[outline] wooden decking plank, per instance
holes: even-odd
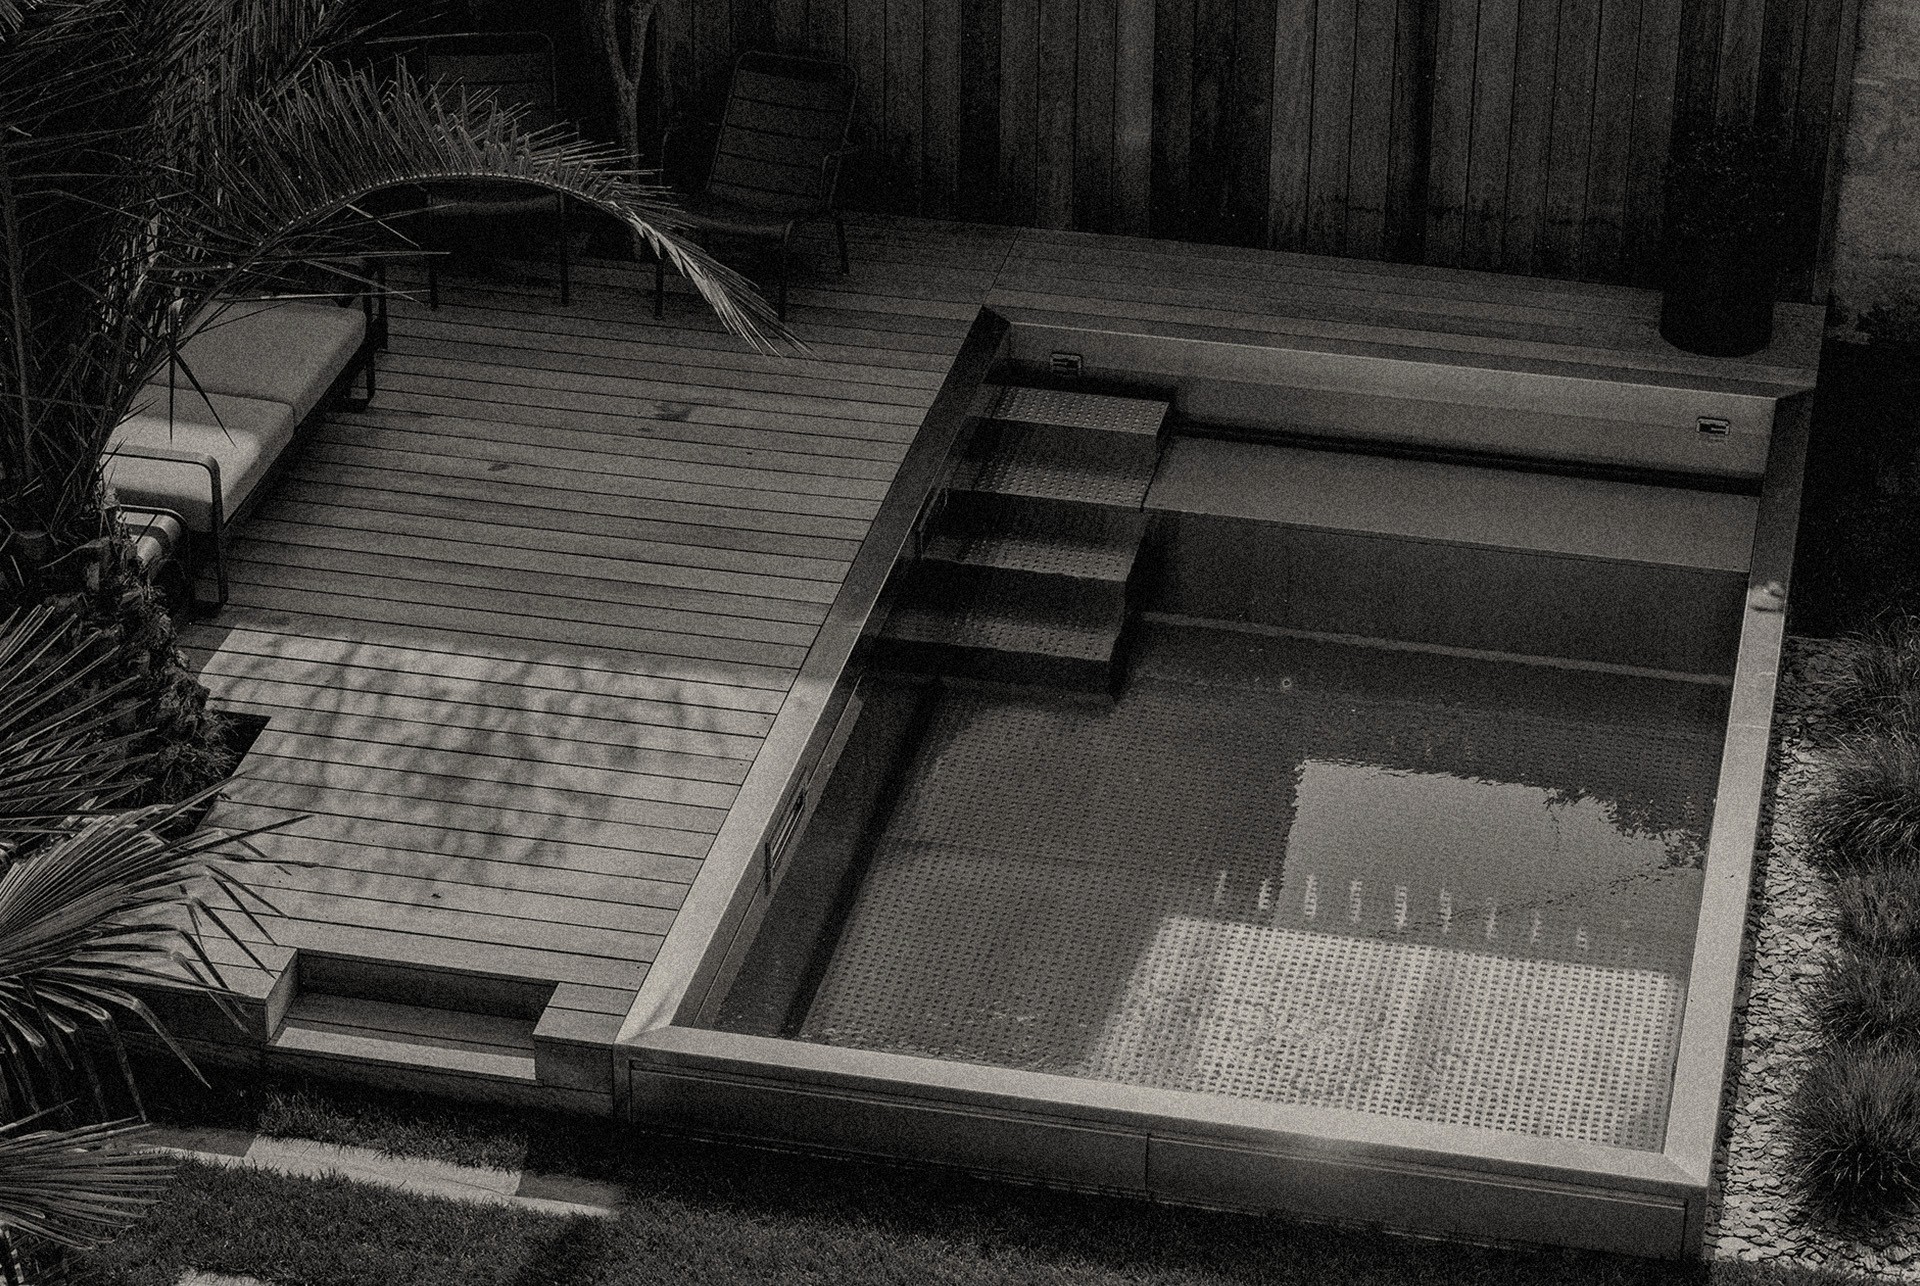
[[[270,753],[256,748],[246,757],[251,776],[314,789],[394,796],[418,802],[438,801],[444,804],[490,806],[503,795],[497,781],[435,772],[339,762]],[[580,822],[688,832],[695,835],[711,835],[724,819],[726,808],[674,803],[545,786],[530,786],[510,793],[519,811],[534,812],[545,818],[570,818]]]
[[[729,571],[691,562],[655,562],[603,534],[510,526],[462,516],[457,505],[407,504],[397,493],[365,492],[332,500],[378,498],[393,508],[356,507],[346,503],[304,503],[290,497],[270,511],[269,518],[282,520],[275,533],[290,527],[344,533],[333,539],[349,544],[389,537],[421,541],[417,549],[454,547],[469,551],[472,559],[509,558],[491,551],[514,549],[531,558],[543,555],[592,559],[596,569],[617,575],[620,571],[604,564],[622,564],[628,577],[651,584],[815,604],[829,604],[839,589],[834,582],[808,578]],[[449,516],[418,512],[430,508],[448,510]],[[307,542],[324,538],[314,533]]]
[[[361,716],[328,716],[316,720],[297,711],[284,711],[258,737],[250,754],[332,762],[342,759],[360,769],[417,772],[481,783],[491,782],[520,789],[550,788],[583,795],[684,804],[724,810],[736,795],[744,762],[675,755],[671,752],[579,751],[576,756],[589,762],[533,757],[541,748],[536,738],[516,741],[493,734],[392,720],[371,720]]]
[[[684,343],[679,332],[663,332],[647,327],[575,319],[572,309],[550,313],[536,326],[525,313],[446,305],[437,310],[416,310],[406,315],[403,332],[393,340],[427,348],[439,343],[481,348],[490,353],[510,351],[559,356],[568,355],[653,363],[674,369],[712,369],[878,385],[896,389],[919,388],[937,391],[946,366],[938,353],[886,353],[884,361],[876,361],[873,346],[811,342],[806,355],[768,354],[734,345]]]
[[[349,689],[375,700],[419,700],[446,706],[471,705],[482,711],[515,711],[587,726],[605,723],[611,728],[651,727],[716,738],[715,745],[726,747],[728,757],[751,757],[773,722],[771,713],[715,705],[698,699],[674,700],[623,692],[604,695],[589,689],[564,686],[569,676],[587,680],[591,672],[555,669],[553,677],[525,674],[526,682],[516,682],[498,673],[492,678],[406,668],[409,657],[426,666],[442,654],[377,647],[353,648],[341,660],[323,651],[304,653],[295,644],[306,643],[323,650],[331,641],[297,639],[242,631],[228,637],[217,651],[190,645],[187,653],[211,683],[252,682]],[[476,658],[452,658],[477,664]]]
[[[317,819],[308,818],[308,831],[293,826],[276,832],[270,844],[274,859],[283,864],[295,857],[320,869],[347,873],[340,878],[405,876],[418,881],[479,891],[491,900],[488,905],[522,907],[518,896],[535,894],[671,912],[682,906],[688,883],[641,878],[623,873],[588,872],[569,867],[487,860],[368,844],[330,834],[311,834]],[[278,885],[262,884],[247,873],[248,886],[270,888]],[[232,810],[235,817],[254,815],[242,807]]]
[[[339,891],[320,892],[276,887],[271,898],[287,919],[380,931],[390,931],[460,941],[486,948],[515,947],[630,963],[651,962],[663,935],[570,924],[554,924],[535,919],[384,901]]]
[[[520,764],[531,782],[543,768],[587,778],[594,772],[619,772],[713,786],[738,787],[751,760],[692,754],[678,750],[610,743],[577,737],[571,724],[556,724],[545,734],[498,727],[451,724],[396,717],[390,713],[356,713],[341,709],[322,689],[278,687],[271,694],[285,700],[288,692],[312,694],[311,705],[294,706],[248,698],[231,685],[221,685],[213,695],[227,709],[270,716],[270,724],[257,741],[269,752],[292,753],[287,737],[335,739],[381,747],[388,752],[418,751],[423,762],[452,765],[474,755]],[[381,763],[379,754],[371,751],[363,763]]]
[[[345,637],[327,632],[328,618],[309,614],[251,612],[240,608],[225,631],[197,626],[183,636],[183,643],[217,649],[224,655],[282,656],[305,662],[337,662],[377,668],[413,668],[451,682],[480,681],[556,691],[589,699],[603,697],[619,701],[651,701],[681,705],[705,718],[717,719],[732,710],[742,719],[768,718],[785,700],[784,689],[763,689],[736,685],[665,679],[610,662],[616,659],[595,653],[570,654],[559,662],[474,646],[458,636],[432,639],[439,647],[423,647],[421,635],[358,629]],[[502,669],[499,661],[510,662],[512,669]]]
[[[509,405],[487,399],[487,386],[475,380],[456,387],[447,381],[412,379],[383,384],[380,399],[363,414],[378,423],[404,424],[421,415],[445,416],[459,421],[494,422],[520,427],[610,435],[620,441],[641,443],[652,433],[683,432],[689,436],[735,430],[745,434],[778,434],[791,439],[822,438],[851,450],[859,442],[891,444],[904,452],[918,425],[812,416],[790,416],[772,412],[663,401],[634,405],[612,397],[584,398],[561,406],[525,397]],[[344,423],[357,421],[351,412],[335,418]]]
[[[400,354],[383,363],[382,376],[398,380],[433,381],[493,389],[508,388],[526,391],[528,400],[556,406],[593,405],[592,399],[660,401],[768,412],[784,416],[858,420],[895,424],[918,424],[925,406],[884,404],[836,399],[827,394],[805,395],[767,393],[655,379],[568,375],[521,367],[508,372],[514,379],[485,379],[495,371],[488,365]],[[510,402],[518,399],[492,392],[492,400]]]
[[[938,387],[938,381],[876,378],[860,379],[858,370],[810,372],[793,366],[762,370],[744,366],[702,366],[627,354],[608,355],[549,347],[516,346],[470,339],[402,334],[396,335],[382,361],[404,364],[411,361],[464,365],[492,372],[512,383],[523,379],[540,386],[555,373],[590,381],[645,381],[678,384],[696,371],[702,379],[723,379],[729,391],[808,399],[925,409]]]
[[[767,662],[770,645],[738,644],[722,639],[649,630],[634,631],[548,619],[534,615],[499,617],[482,609],[444,606],[366,594],[336,593],[307,584],[291,588],[235,580],[231,591],[234,604],[258,610],[314,613],[345,622],[393,625],[439,633],[460,633],[492,639],[496,644],[541,648],[589,649],[621,658],[622,667],[662,677],[782,689],[790,685],[797,668]],[[537,653],[529,659],[546,660]]]
[[[612,1015],[624,1019],[634,999],[634,993],[621,989],[598,987],[580,983],[567,982],[557,985],[548,1008],[586,1013]]]
[[[817,628],[826,615],[824,604],[682,586],[660,585],[616,573],[633,565],[610,559],[592,575],[574,559],[560,558],[513,546],[486,546],[419,538],[400,543],[376,534],[307,524],[264,522],[251,525],[245,547],[254,557],[302,564],[321,559],[342,570],[379,566],[405,580],[440,577],[452,582],[490,584],[523,589],[541,588],[569,598],[599,593],[615,603],[743,617],[768,624],[785,623]]]
[[[814,490],[817,479],[889,482],[898,468],[898,460],[769,451],[759,448],[661,441],[657,452],[609,453],[550,439],[548,434],[511,433],[511,426],[500,426],[489,432],[463,432],[465,425],[443,420],[433,425],[381,423],[340,423],[327,426],[304,455],[394,462],[390,467],[488,482],[510,493],[514,488],[542,486],[589,495],[625,495],[616,485],[620,470],[643,472],[655,461],[707,465],[762,476],[772,474],[793,476],[794,486]],[[842,488],[822,486],[821,494],[846,494]]]
[[[225,790],[214,821],[220,826],[243,827],[279,821],[287,834],[353,848],[375,860],[388,859],[405,867],[438,861],[451,877],[484,884],[490,872],[503,872],[502,885],[512,878],[535,878],[540,871],[585,881],[590,886],[600,878],[683,887],[691,883],[700,866],[699,858],[627,848],[628,835],[610,832],[605,845],[458,828],[437,822],[393,821],[362,812],[335,813],[318,806],[293,810],[278,802],[277,783],[250,774],[247,779],[255,784]],[[309,802],[319,806],[334,802],[310,793]]]
[[[616,458],[649,455],[658,443],[686,444],[669,450],[731,448],[770,453],[776,460],[788,455],[823,458],[809,468],[831,467],[838,460],[881,461],[896,466],[906,451],[905,433],[876,438],[865,432],[841,432],[846,425],[831,422],[807,423],[805,433],[769,425],[743,426],[672,417],[631,418],[547,415],[536,425],[511,412],[467,401],[419,399],[418,409],[400,408],[383,399],[380,408],[329,416],[328,430],[350,425],[436,434],[479,442],[534,443],[568,450],[603,453]]]
[[[403,489],[416,483],[414,476],[372,477],[330,468],[325,460],[299,467],[284,487],[289,504],[315,503],[359,513],[390,512],[423,518],[442,517],[453,521],[480,522],[486,527],[519,540],[519,534],[592,536],[602,548],[632,561],[664,563],[778,579],[839,583],[851,558],[780,552],[780,546],[820,539],[767,533],[736,535],[730,548],[718,534],[713,543],[701,543],[707,528],[670,528],[644,516],[644,505],[635,513],[600,513],[577,508],[558,513],[503,496],[477,511],[471,497],[437,492],[428,487],[417,491]],[[812,550],[837,551],[844,545],[811,545]],[[358,480],[387,483],[383,486],[355,485]]]
[[[608,934],[662,936],[671,925],[678,906],[657,906],[517,888],[510,897],[501,897],[499,890],[400,871],[367,871],[317,861],[311,865],[264,866],[250,874],[249,883],[283,910],[291,910],[285,895],[294,894],[291,905],[304,905],[300,898],[327,896],[351,897],[374,903],[483,916],[489,921],[532,921],[556,930],[597,930]],[[304,862],[327,850],[301,837],[276,837],[271,852]],[[506,938],[527,943],[531,938]]]
[[[612,989],[637,988],[646,976],[648,961],[620,959],[506,943],[478,942],[395,927],[369,926],[351,922],[332,923],[323,919],[294,916],[276,923],[287,945],[418,966],[515,977],[535,981],[573,982]]]
[[[481,567],[341,551],[306,552],[266,542],[250,542],[231,557],[228,569],[236,581],[297,587],[344,587],[356,581],[368,587],[381,584],[418,602],[444,602],[507,612],[575,611],[582,622],[635,629],[655,629],[805,649],[817,635],[817,624],[760,619],[743,612],[721,613],[676,607],[657,602],[626,602],[623,595],[595,593],[595,582],[577,580],[568,586],[541,584],[536,576],[516,577],[507,572],[489,581]],[[792,657],[783,652],[769,661],[781,665]]]

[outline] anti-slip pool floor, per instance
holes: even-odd
[[[1155,624],[1140,628],[1126,687],[1111,706],[1032,690],[945,684],[888,815],[799,1035],[812,1041],[1652,1149],[1662,1142],[1725,705],[1723,689],[1705,685]]]

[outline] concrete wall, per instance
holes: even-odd
[[[1859,312],[1902,295],[1920,298],[1920,4],[1912,0],[1861,0],[1861,14],[1836,232],[1833,296],[1848,325]]]

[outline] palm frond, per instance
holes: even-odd
[[[112,806],[139,789],[150,753],[143,748],[133,676],[103,682],[100,675],[115,659],[113,639],[43,605],[13,614],[0,624],[0,833],[13,837],[58,825],[67,817]]]
[[[167,1154],[130,1148],[128,1144],[147,1128],[137,1122],[123,1121],[64,1130],[30,1128],[43,1114],[0,1127],[0,1227],[14,1228],[55,1244],[86,1250],[118,1234],[160,1199],[177,1166]]]

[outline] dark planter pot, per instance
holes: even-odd
[[[1687,352],[1716,357],[1737,357],[1759,352],[1771,342],[1774,286],[1773,274],[1761,268],[1765,254],[1755,248],[1735,245],[1694,243],[1669,249],[1667,283],[1661,311],[1660,334],[1670,343]]]

